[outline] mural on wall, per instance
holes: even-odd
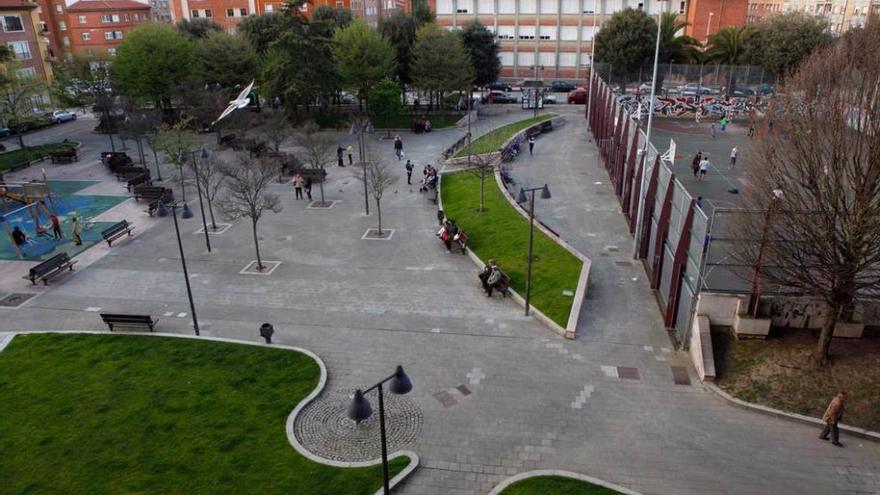
[[[774,299],[770,306],[770,314],[773,327],[794,328],[821,328],[824,323],[827,316],[827,305],[820,300],[812,300],[809,298],[780,298]]]
[[[754,97],[732,97],[707,95],[702,97],[702,101],[698,102],[696,96],[656,96],[654,107],[655,116],[670,117],[710,118],[719,118],[726,116],[731,119],[756,118],[761,118],[769,105],[769,98],[760,99],[756,102]],[[648,96],[622,95],[617,98],[619,104],[623,105],[628,113],[640,112],[642,118],[646,118],[648,109]]]

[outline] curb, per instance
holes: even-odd
[[[293,346],[236,340],[227,338],[151,332],[128,332],[117,335],[128,335],[184,338],[194,340],[203,340],[259,347],[285,349],[301,353],[315,360],[319,367],[320,373],[319,383],[313,391],[301,401],[297,405],[286,419],[285,428],[289,443],[301,455],[314,462],[327,465],[346,468],[367,467],[381,464],[381,458],[376,460],[355,462],[344,462],[325,459],[310,452],[296,439],[294,432],[294,425],[296,416],[322,393],[326,385],[328,375],[326,367],[322,360],[314,353],[306,349]],[[416,469],[419,463],[419,456],[412,451],[400,450],[389,455],[388,461],[405,456],[410,459],[410,463],[397,475],[390,480],[389,486],[392,490]],[[4,349],[19,333],[26,334],[39,334],[43,333],[62,334],[88,334],[111,335],[107,332],[95,331],[36,331],[32,332],[11,332],[2,341]],[[379,488],[374,495],[382,495],[384,488]]]
[[[535,477],[554,476],[570,478],[594,484],[606,488],[618,491],[624,495],[643,495],[640,493],[615,484],[589,476],[569,471],[548,469],[523,472],[505,479],[491,490],[487,495],[500,495],[506,488],[515,483],[524,479]]]
[[[748,402],[732,396],[717,386],[711,383],[703,382],[703,386],[721,400],[725,401],[736,407],[765,415],[802,423],[807,424],[812,426],[823,427],[826,423],[819,418],[793,413],[791,413],[761,405]],[[880,433],[857,427],[840,424],[838,426],[840,431],[849,435],[871,441],[880,442]]]

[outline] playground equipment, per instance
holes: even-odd
[[[43,214],[47,220],[55,213],[55,207],[49,186],[46,182],[33,181],[20,183],[0,182],[0,207],[3,211],[0,215],[0,223],[9,238],[16,253],[19,257],[24,257],[21,249],[15,242],[12,235],[12,230],[9,225],[10,219],[14,219],[17,215],[28,214],[32,217],[36,236],[46,235],[46,229],[42,227],[39,215]]]

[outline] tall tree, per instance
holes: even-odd
[[[692,62],[696,57],[699,51],[700,42],[693,37],[685,35],[684,30],[691,24],[679,19],[679,14],[672,12],[665,12],[661,14],[660,30],[660,46],[659,59],[661,63],[674,64],[687,64]]]
[[[435,24],[427,24],[419,28],[413,50],[413,56],[412,75],[415,86],[423,90],[434,92],[439,96],[438,101],[442,102],[443,93],[451,91],[464,90],[472,84],[474,79],[474,68],[469,54],[465,48],[460,37],[456,33],[444,30]]]
[[[402,89],[411,82],[412,45],[415,41],[417,29],[422,25],[422,21],[414,15],[407,15],[402,11],[398,10],[380,21],[378,29],[389,41],[395,49],[398,63],[397,70],[397,79]]]
[[[479,86],[484,86],[497,80],[501,67],[501,63],[498,55],[499,49],[494,33],[489,30],[475,19],[465,25],[459,33],[466,49],[470,55],[474,71],[474,85]]]
[[[267,191],[275,176],[276,169],[268,160],[250,158],[246,156],[239,156],[237,164],[222,164],[219,171],[225,176],[225,196],[219,204],[221,210],[228,219],[233,220],[241,218],[250,218],[257,260],[257,268],[260,272],[265,269],[261,258],[259,239],[257,228],[260,220],[267,211],[278,213],[283,209],[278,196]]]
[[[279,98],[289,118],[294,121],[300,120],[302,109],[307,115],[311,106],[319,99],[325,107],[330,95],[334,94],[339,86],[338,77],[331,53],[331,41],[308,31],[289,31],[271,48],[266,52],[260,77],[263,82],[262,94],[271,98]]]
[[[624,83],[643,66],[652,61],[656,43],[657,27],[656,22],[647,15],[644,11],[628,8],[614,14],[611,18],[599,31],[594,37],[595,51],[594,57],[597,63],[611,64],[611,79]]]
[[[397,84],[389,79],[384,79],[369,90],[369,101],[368,112],[373,122],[379,127],[384,127],[388,129],[389,136],[393,126],[394,118],[404,113],[405,108],[401,100],[401,91]]]
[[[222,32],[223,30],[222,26],[210,19],[206,18],[196,18],[192,19],[182,19],[176,23],[177,29],[184,35],[191,39],[200,39],[208,37],[212,32]]]
[[[351,10],[342,7],[336,8],[325,5],[320,5],[313,11],[309,25],[310,29],[319,31],[321,36],[328,38],[332,38],[333,32],[337,29],[343,28],[347,26],[352,22],[354,18]]]
[[[304,31],[305,21],[301,16],[295,16],[277,13],[244,17],[239,25],[238,31],[248,39],[259,54],[263,54],[286,35],[291,32],[300,32]]]
[[[199,75],[205,84],[216,84],[223,88],[232,88],[246,85],[257,76],[259,66],[256,52],[247,39],[239,35],[231,35],[223,31],[210,33],[196,43],[196,55],[200,65]]]
[[[871,22],[865,28],[849,31],[832,46],[815,52],[788,82],[785,94],[777,97],[773,131],[760,134],[754,162],[743,198],[747,209],[768,212],[764,215],[741,214],[736,225],[746,239],[735,254],[744,266],[764,267],[764,277],[775,284],[798,293],[821,297],[829,307],[829,317],[821,330],[815,355],[820,365],[828,362],[834,327],[837,322],[849,321],[858,298],[876,293],[880,288],[880,153],[880,133],[877,128],[880,117],[880,25]],[[756,232],[766,232],[757,240]]]
[[[750,63],[753,52],[750,40],[755,28],[749,26],[739,26],[737,27],[725,27],[713,34],[708,39],[709,48],[705,53],[705,61],[732,66]],[[726,90],[728,96],[732,96],[736,88],[736,81],[735,70],[730,69]]]
[[[394,50],[388,40],[377,31],[371,28],[363,20],[356,20],[350,25],[335,32],[333,38],[333,57],[336,64],[336,68],[342,79],[344,84],[357,91],[359,97],[362,101],[366,99],[369,88],[383,79],[393,76],[397,68],[397,63]]]
[[[146,23],[127,33],[127,37],[118,47],[116,57],[111,67],[111,72],[114,83],[124,94],[132,98],[143,98],[151,100],[158,107],[169,113],[172,107],[172,90],[179,83],[188,79],[194,74],[195,58],[193,45],[173,27],[159,23]]]
[[[821,18],[799,12],[789,12],[774,16],[757,25],[753,35],[754,41],[753,46],[756,52],[752,58],[779,77],[786,77],[794,70],[814,51],[831,43],[832,37],[828,30],[828,23]]]
[[[90,110],[99,116],[100,122],[98,127],[102,130],[113,130],[115,126],[114,113],[118,107],[113,91],[108,60],[101,56],[85,56],[76,54],[71,58],[57,62],[54,68],[53,94],[57,101],[66,107],[77,107]]]
[[[14,59],[9,59],[0,65],[0,75],[4,75],[0,81],[0,123],[14,132],[22,149],[26,148],[22,132],[23,128],[43,118],[39,111],[43,106],[43,96],[47,89],[44,83],[35,77],[22,75],[18,71],[18,62]]]

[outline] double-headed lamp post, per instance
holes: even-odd
[[[348,417],[358,423],[369,418],[372,414],[372,407],[364,395],[375,389],[378,391],[382,462],[384,495],[390,494],[390,483],[388,467],[387,442],[386,438],[383,387],[384,383],[389,382],[389,389],[393,394],[402,395],[412,391],[412,382],[399,364],[394,373],[365,390],[357,389],[355,392],[347,413]]]
[[[188,297],[195,334],[200,335],[199,327],[192,294],[182,242],[177,217],[177,209],[181,207],[178,203],[170,203],[170,213],[173,218],[178,244],[187,293]],[[165,204],[159,199],[158,217],[168,217],[169,211]],[[193,213],[187,204],[183,204],[182,209],[181,217],[186,219],[193,218]]]
[[[533,250],[534,211],[535,197],[535,192],[541,190],[541,199],[551,199],[551,193],[546,183],[543,187],[529,188],[521,188],[517,198],[517,203],[524,203],[529,200],[529,222],[530,220],[528,252],[526,288],[525,305],[525,315],[528,316],[530,312],[530,298]]]
[[[207,151],[204,147],[199,150],[183,151],[180,154],[179,159],[182,164],[186,163],[190,154],[193,156],[193,167],[195,175],[201,215],[208,254],[212,251],[205,214],[199,175],[198,164],[196,160],[196,153],[199,152],[202,160],[206,160],[209,156]]]

